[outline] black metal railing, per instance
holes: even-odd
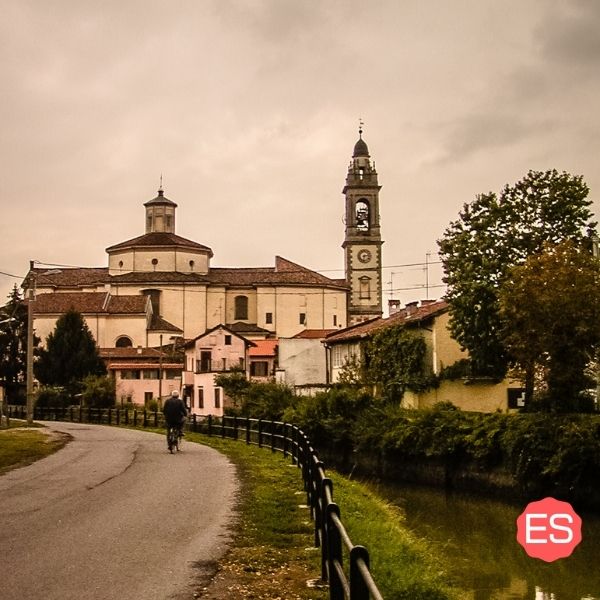
[[[340,508],[333,500],[333,481],[326,476],[324,467],[308,438],[297,426],[288,423],[231,416],[220,417],[191,415],[186,426],[189,431],[236,440],[281,452],[288,457],[301,469],[307,501],[314,523],[314,543],[321,551],[321,579],[329,584],[330,600],[384,600],[371,575],[369,553],[364,546],[354,545],[342,522]],[[34,420],[61,421],[141,427],[164,427],[163,413],[142,409],[74,407],[60,408],[34,407]],[[9,406],[9,418],[26,419],[25,406]]]

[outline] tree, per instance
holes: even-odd
[[[521,264],[532,254],[541,253],[545,243],[556,245],[569,239],[579,246],[589,243],[596,230],[589,207],[592,203],[587,198],[589,190],[581,177],[551,170],[544,172],[531,171],[521,180],[512,186],[506,185],[499,196],[492,192],[479,196],[470,204],[465,204],[457,220],[451,223],[438,243],[445,274],[444,280],[448,286],[447,297],[450,307],[450,327],[452,335],[469,353],[474,374],[502,378],[506,373],[509,357],[501,336],[501,318],[499,313],[498,290],[511,267]]]
[[[16,403],[20,401],[24,402],[23,385],[26,379],[27,335],[27,306],[23,301],[15,284],[8,297],[9,301],[0,310],[0,377],[5,383],[7,400]],[[39,341],[38,337],[34,337],[34,348]]]
[[[514,364],[530,375],[537,371],[542,373],[548,406],[561,410],[568,410],[577,406],[577,401],[583,391],[595,384],[586,373],[586,368],[600,344],[600,261],[588,252],[569,241],[555,246],[547,246],[543,253],[530,256],[523,264],[512,268],[499,289],[500,316],[503,322],[502,337]],[[533,381],[530,376],[526,380],[526,401],[533,397]]]
[[[105,365],[101,359],[94,339],[81,314],[73,309],[65,313],[58,319],[54,330],[47,338],[45,348],[40,350],[38,360],[35,364],[34,370],[37,378],[42,384],[53,386],[61,386],[67,389],[69,394],[73,395],[82,391],[84,378],[89,375],[106,375]]]
[[[365,356],[365,372],[367,380],[379,389],[384,399],[393,401],[401,400],[406,389],[421,391],[433,384],[432,378],[426,375],[424,363],[426,352],[426,344],[423,336],[399,326],[391,326],[378,330],[369,341],[366,347]]]

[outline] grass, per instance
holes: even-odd
[[[459,597],[459,591],[451,585],[446,567],[439,555],[439,551],[426,541],[414,535],[406,526],[401,510],[387,503],[365,484],[350,480],[334,472],[329,472],[334,484],[334,499],[340,507],[342,521],[354,543],[366,546],[370,553],[371,572],[385,600],[453,600]]]
[[[68,439],[61,437],[48,436],[41,428],[16,428],[12,421],[10,429],[0,430],[0,475],[16,468],[28,465],[51,454],[65,445]]]
[[[312,548],[313,526],[308,509],[301,506],[306,503],[306,496],[302,489],[301,472],[279,453],[273,454],[267,450],[237,442],[193,434],[186,434],[186,440],[199,442],[212,447],[226,455],[236,464],[241,484],[241,492],[238,499],[239,517],[235,541],[231,549],[221,562],[220,569],[206,597],[212,599],[211,593],[218,594],[227,592],[236,598],[303,600],[319,600],[329,597],[326,590],[307,587],[307,580],[318,578],[320,571],[320,556],[318,550]]]
[[[313,525],[308,511],[297,506],[307,501],[302,489],[300,470],[290,467],[290,460],[266,450],[225,439],[190,435],[188,439],[208,445],[226,454],[238,467],[243,489],[240,501],[239,533],[233,548],[224,563],[224,570],[243,579],[241,598],[274,598],[299,599],[316,599],[329,597],[323,590],[306,589],[305,580],[318,578],[320,574],[320,550],[309,548],[313,542]],[[366,485],[348,479],[334,472],[327,472],[334,482],[334,499],[340,507],[342,520],[353,542],[370,549],[372,574],[385,600],[455,600],[459,594],[448,582],[445,568],[431,545],[413,535],[406,527],[401,512],[385,502]]]

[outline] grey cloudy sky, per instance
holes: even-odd
[[[402,302],[426,297],[424,269],[400,265],[423,262],[465,201],[519,179],[528,171],[554,168],[585,176],[596,206],[600,195],[600,3],[593,0],[295,0],[103,0],[0,0],[0,62],[2,131],[1,174],[0,271],[24,276],[30,259],[67,265],[106,266],[106,247],[144,233],[143,203],[155,196],[162,172],[166,196],[179,204],[177,233],[213,248],[213,266],[271,266],[277,254],[334,277],[343,276],[343,185],[360,118],[365,121],[365,137],[379,173],[386,290],[392,285]],[[16,280],[0,274],[0,292],[4,298]],[[429,284],[440,284],[439,266],[429,271]],[[440,296],[441,288],[431,288],[428,297]]]

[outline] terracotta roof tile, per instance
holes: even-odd
[[[255,340],[254,342],[255,346],[251,347],[248,352],[250,357],[272,357],[276,356],[278,344],[278,339],[269,339],[267,340]]]
[[[167,321],[163,318],[155,315],[152,319],[149,329],[151,331],[161,331],[170,332],[183,333],[183,330]]]
[[[208,247],[188,239],[184,238],[173,233],[161,232],[153,232],[110,246],[105,250],[109,253],[116,250],[138,247],[183,247],[198,250],[202,250],[207,252],[213,257],[213,251]]]
[[[142,295],[126,296],[112,296],[107,292],[62,292],[60,293],[51,293],[39,294],[36,298],[34,305],[34,314],[62,314],[72,309],[84,314],[94,313],[117,314],[145,314],[148,299]]]
[[[275,260],[275,267],[237,268],[211,268],[207,276],[212,284],[248,286],[263,285],[292,285],[323,286],[347,289],[348,285],[345,280],[331,279],[309,269],[278,256]]]
[[[340,331],[339,329],[307,329],[293,336],[294,339],[322,339],[329,335],[334,333]]]
[[[36,276],[36,280],[38,287],[68,287],[75,288],[102,285],[110,281],[110,277],[108,272],[108,268],[72,268],[46,269],[34,268],[33,272]]]
[[[397,325],[407,325],[420,322],[447,311],[449,305],[444,301],[437,301],[420,306],[411,308],[405,308],[387,318],[377,318],[361,323],[354,325],[327,336],[325,339],[326,344],[341,342],[345,342],[358,339],[367,338],[375,332],[380,329]]]
[[[142,361],[138,362],[130,361],[132,362],[111,363],[106,367],[110,370],[118,370],[141,369],[159,369],[159,362],[144,362]],[[162,369],[183,370],[184,364],[182,363],[162,363]]]

